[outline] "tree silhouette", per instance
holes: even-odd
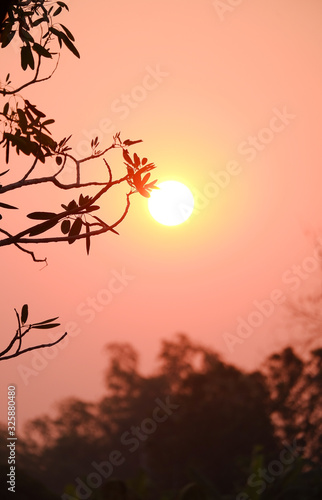
[[[117,228],[126,216],[130,207],[130,197],[136,192],[148,198],[152,189],[156,189],[156,180],[151,181],[150,177],[155,165],[146,158],[140,158],[135,152],[132,156],[128,149],[143,140],[122,140],[120,133],[114,135],[112,143],[106,147],[100,146],[97,136],[91,142],[91,155],[77,160],[70,146],[71,135],[58,140],[53,138],[50,129],[55,120],[47,117],[45,113],[23,96],[21,92],[29,86],[37,85],[48,80],[54,75],[59,63],[61,50],[63,46],[70,50],[76,57],[81,57],[74,43],[74,37],[68,28],[61,23],[57,22],[57,18],[63,10],[69,10],[66,2],[46,0],[14,0],[1,3],[0,18],[0,34],[1,48],[5,49],[14,39],[18,39],[20,46],[20,64],[26,75],[25,83],[14,84],[9,73],[0,82],[0,95],[3,101],[0,113],[0,143],[4,149],[4,161],[9,166],[0,172],[0,195],[7,196],[18,190],[45,184],[54,186],[64,197],[58,207],[56,199],[54,207],[43,207],[39,210],[28,214],[23,227],[17,232],[10,230],[7,219],[8,211],[19,208],[3,197],[0,206],[1,211],[0,218],[8,224],[0,228],[0,247],[11,245],[30,255],[35,262],[43,262],[47,265],[47,258],[37,258],[31,246],[43,243],[64,242],[71,244],[79,240],[84,240],[89,255],[92,237],[109,232],[118,235]],[[115,221],[106,221],[99,211],[101,198],[115,186],[124,184],[129,187],[125,196],[123,210]],[[21,350],[21,339],[33,328],[40,328],[33,325],[22,331],[21,319],[16,312],[18,324],[17,330],[10,343],[0,354],[0,359],[8,359],[19,355],[31,349]],[[104,167],[106,180],[101,181],[94,180],[83,182],[82,177],[84,164],[98,160]],[[119,149],[125,166],[123,175],[115,179],[106,157],[112,149]],[[7,175],[13,162],[12,154],[16,160],[18,154],[30,159],[30,163],[14,181],[6,182]],[[63,181],[63,175],[67,169],[73,168],[74,181],[67,183]],[[52,61],[52,67],[45,75],[41,76],[44,60]],[[7,353],[17,344],[17,350],[11,356]],[[43,167],[41,176],[37,174],[39,164]],[[95,193],[90,195],[85,192],[89,189],[95,189]],[[65,192],[72,192],[68,200],[65,199]],[[46,319],[47,329],[54,326]],[[43,344],[32,348],[47,347]]]

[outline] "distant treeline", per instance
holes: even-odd
[[[234,500],[317,500],[322,498],[322,363],[322,349],[316,349],[301,360],[290,347],[267,358],[261,371],[247,373],[222,361],[216,353],[191,341],[185,334],[179,334],[171,341],[163,341],[155,373],[150,376],[141,376],[138,367],[138,355],[131,345],[114,343],[107,346],[108,362],[105,378],[106,394],[99,402],[91,403],[71,398],[60,402],[56,415],[38,418],[28,423],[17,449],[17,462],[22,474],[17,473],[17,489],[29,488],[34,500],[40,499],[163,500]],[[0,471],[3,488],[7,460],[5,446],[1,446],[0,463],[4,464]],[[38,481],[54,494],[46,492]]]

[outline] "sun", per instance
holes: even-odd
[[[150,213],[155,220],[163,225],[172,226],[178,225],[186,221],[192,215],[194,204],[194,199],[192,194],[188,187],[182,183],[177,181],[170,180],[162,182],[156,186],[160,189],[152,191],[152,192],[148,202],[148,206]]]

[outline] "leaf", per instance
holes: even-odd
[[[57,4],[66,9],[69,10],[68,5],[65,3],[61,1],[58,1]]]
[[[22,28],[20,24],[19,31],[19,35],[22,40],[26,42],[34,42],[34,40],[31,34],[23,28]]]
[[[59,318],[57,317],[53,318],[50,319],[46,320],[45,320],[41,322],[34,323],[32,326],[35,327],[33,326],[38,326],[50,323],[53,321],[57,320]]]
[[[82,220],[79,216],[73,223],[71,229],[69,233],[69,237],[75,237],[79,235],[83,224],[82,225]],[[77,238],[73,238],[67,242],[69,242],[69,244],[72,244],[76,239]]]
[[[59,38],[61,37],[61,32],[55,28],[53,27],[49,27],[49,31],[51,32]]]
[[[23,132],[25,133],[28,125],[25,113],[24,112],[22,109],[18,108],[17,111],[17,112],[19,119],[19,125]]]
[[[144,141],[140,140],[137,140],[133,141],[128,139],[124,141],[123,144],[129,146],[134,145],[132,144],[136,144]]]
[[[3,48],[7,47],[13,38],[16,32],[17,31],[10,31],[12,27],[12,25],[13,24],[9,23],[6,25],[8,26],[7,30],[5,30],[2,31],[1,36],[1,47]],[[7,35],[6,31],[9,33]]]
[[[147,158],[143,158],[142,161],[142,165],[144,166],[147,162],[148,161]]]
[[[6,147],[6,164],[10,163],[9,162],[9,154],[10,146],[10,142],[7,138]]]
[[[37,109],[35,105],[33,105],[28,101],[30,100],[25,99],[26,107],[30,109],[35,115],[41,118],[45,117],[46,115],[42,112]]]
[[[46,120],[41,124],[43,127],[51,124],[55,122],[55,120],[53,119],[50,119]]]
[[[67,210],[72,210],[78,208],[78,206],[75,200],[72,200],[68,205]]]
[[[89,255],[90,249],[90,238],[89,234],[87,234],[86,237],[86,249],[87,255]],[[90,228],[89,223],[86,222],[86,233],[91,233],[90,232]]]
[[[35,138],[38,140],[41,145],[43,145],[47,146],[54,151],[56,149],[57,145],[57,143],[49,136],[39,131],[35,131],[34,134]]]
[[[40,325],[36,326],[38,325],[33,325],[32,328],[39,329],[47,329],[54,328],[61,325],[59,324],[61,323],[54,323],[52,324],[46,324]]]
[[[0,202],[0,207],[8,209],[18,209],[17,207],[4,203]]]
[[[134,163],[135,167],[137,167],[138,168],[140,164],[140,159],[136,153],[134,153]]]
[[[138,189],[138,192],[143,196],[147,198],[150,198],[151,195],[150,194],[146,189],[142,188]]]
[[[79,53],[75,46],[70,40],[64,33],[61,33],[61,38],[67,47],[76,57],[80,58],[80,54]]]
[[[7,115],[9,108],[9,102],[6,102],[3,109],[3,114],[6,115]]]
[[[62,24],[59,25],[63,28],[67,35],[70,39],[71,41],[75,41],[75,39],[71,32]]]
[[[134,166],[134,164],[130,156],[129,155],[127,150],[123,149],[123,157],[126,162],[133,166]]]
[[[29,156],[33,149],[32,142],[28,139],[24,137],[20,137],[19,135],[20,131],[17,131],[15,135],[8,133],[4,133],[3,137],[9,141],[9,139],[14,147],[15,145],[17,149],[17,153],[19,154],[19,150],[23,151],[24,155],[25,154]]]
[[[56,213],[48,212],[33,212],[27,215],[27,217],[31,219],[38,220],[47,220],[57,216],[57,214]]]
[[[60,14],[62,10],[62,8],[60,5],[55,11],[53,14],[53,16],[56,16]]]
[[[52,56],[50,52],[41,45],[37,43],[34,43],[32,49],[39,55],[48,58],[52,58]]]
[[[89,196],[85,196],[84,198],[83,194],[80,194],[79,199],[79,206],[82,206],[86,204],[89,200]]]
[[[21,322],[22,324],[26,323],[26,322],[28,318],[28,305],[26,304],[24,304],[21,311]]]
[[[142,182],[142,183],[144,186],[150,177],[151,175],[152,174],[148,173],[143,177]]]
[[[42,18],[39,18],[32,22],[32,26],[35,27],[42,23],[42,22],[46,22],[47,21],[45,17],[40,17]]]
[[[21,65],[23,70],[26,70],[29,65],[31,69],[34,69],[35,65],[34,64],[34,60],[30,46],[29,42],[28,44],[21,47]]]
[[[2,176],[6,174],[8,172],[9,172],[10,169],[8,169],[5,171],[0,173],[0,176]]]
[[[49,220],[50,221],[47,221],[37,225],[29,231],[29,235],[31,236],[35,236],[40,234],[50,229],[55,226],[58,222],[57,220],[53,221]]]
[[[69,219],[65,219],[62,223],[61,226],[61,230],[63,234],[68,234],[70,230],[71,223]]]

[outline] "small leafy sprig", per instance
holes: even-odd
[[[67,335],[67,331],[57,340],[55,342],[44,344],[39,344],[28,348],[22,349],[22,338],[33,329],[40,330],[46,330],[61,326],[56,321],[58,317],[51,318],[43,321],[27,324],[27,322],[29,315],[29,309],[27,304],[24,304],[19,315],[16,309],[15,310],[18,326],[15,334],[8,346],[0,354],[0,361],[10,359],[32,350],[53,346],[62,340]],[[10,353],[15,347],[15,351]]]
[[[155,185],[157,181],[148,182],[151,176],[150,171],[156,168],[154,163],[148,163],[148,159],[144,157],[142,161],[136,153],[134,153],[132,161],[127,149],[123,149],[123,154],[124,162],[127,168],[128,176],[127,180],[130,186],[136,190],[132,192],[139,192],[143,197],[149,198],[153,189],[160,189]]]

